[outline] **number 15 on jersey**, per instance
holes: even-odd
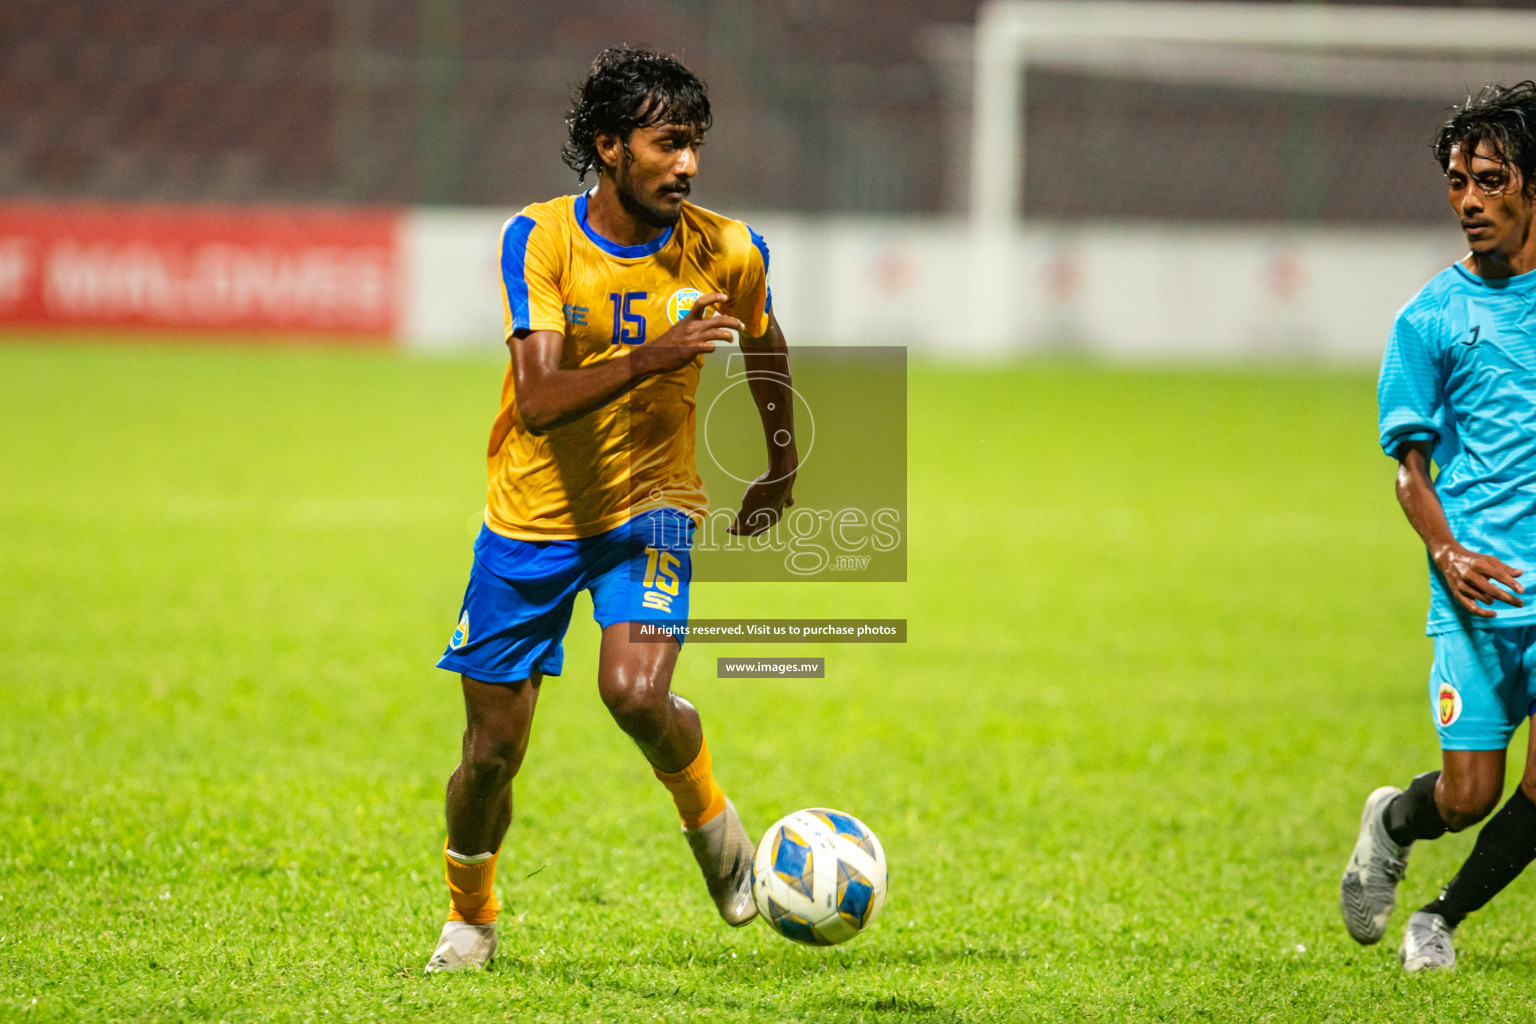
[[[611,344],[641,344],[645,342],[647,322],[643,314],[633,311],[630,304],[646,300],[647,292],[628,292],[626,293],[610,293],[609,297],[613,307]]]

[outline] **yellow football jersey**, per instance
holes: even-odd
[[[506,338],[518,331],[556,330],[564,335],[563,369],[582,368],[623,356],[631,347],[656,341],[690,310],[697,295],[717,291],[730,297],[719,310],[740,319],[752,337],[766,334],[772,298],[767,285],[768,251],[761,237],[744,224],[685,202],[679,222],[645,246],[621,246],[598,235],[587,223],[587,193],[528,206],[503,227],[501,262]],[[707,495],[695,465],[695,396],[701,363],[698,359],[682,370],[650,378],[606,405],[540,436],[528,432],[519,416],[511,364],[504,378],[501,406],[488,443],[487,526],[505,536],[528,540],[581,538],[606,532],[643,511],[668,506],[696,515],[707,510]]]

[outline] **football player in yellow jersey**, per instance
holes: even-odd
[[[669,687],[686,625],[693,523],[708,506],[694,458],[695,392],[702,360],[717,344],[739,337],[767,442],[768,467],[744,494],[733,532],[760,533],[789,505],[797,464],[785,343],[772,313],[767,247],[751,228],[685,202],[711,116],[704,84],[678,61],[660,54],[628,48],[602,52],[574,97],[564,158],[582,176],[595,169],[598,184],[589,192],[527,207],[504,228],[501,258],[509,364],[489,443],[487,507],[460,619],[440,666],[460,673],[467,720],[460,762],[448,783],[445,867],[452,908],[427,972],[476,968],[488,963],[496,950],[494,866],[512,815],[511,784],[524,756],[542,677],[561,672],[563,640],[577,592],[589,589],[601,628],[598,691],[619,727],[635,741],[672,797],[715,906],[728,924],[745,925],[756,913],[750,891],[753,844],[714,776],[698,713]],[[631,639],[629,622],[661,622],[674,638],[657,643]]]

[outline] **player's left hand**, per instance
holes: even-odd
[[[792,491],[795,474],[793,470],[780,472],[770,469],[748,485],[735,521],[729,528],[728,533],[745,536],[753,536],[763,533],[776,524],[785,509],[793,505]]]

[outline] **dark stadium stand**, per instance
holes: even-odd
[[[694,60],[710,81],[721,118],[710,152],[709,196],[715,201],[800,209],[937,209],[941,157],[927,145],[944,114],[914,39],[920,27],[935,20],[965,22],[973,18],[974,0],[856,4],[790,0],[744,5],[707,0],[508,3],[503,0],[256,0],[236,6],[205,0],[13,0],[0,7],[0,191],[7,195],[209,200],[510,203],[571,187],[571,176],[557,160],[568,89],[600,47],[624,41],[664,47]]]
[[[558,156],[568,91],[598,49],[621,41],[664,47],[688,59],[709,80],[718,115],[697,197],[723,207],[814,212],[943,212],[964,201],[953,152],[963,150],[964,96],[943,88],[942,73],[923,45],[924,28],[973,23],[978,0],[567,0],[246,0],[9,0],[0,7],[0,192],[2,196],[515,205],[574,187]],[[1297,97],[1119,81],[1056,72],[1030,75],[1029,153],[1025,194],[1029,216],[1381,222],[1433,220],[1439,212],[1426,194],[1424,143],[1444,105]],[[1351,133],[1360,145],[1323,145]]]

